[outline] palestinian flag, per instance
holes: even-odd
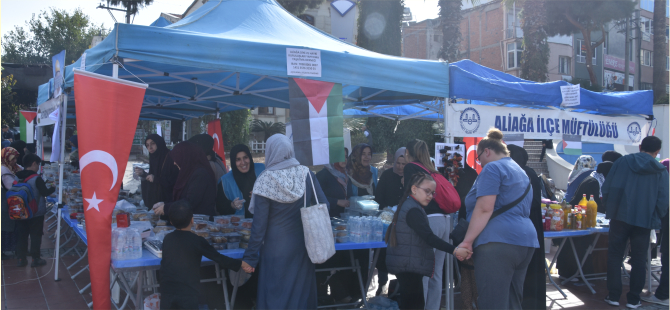
[[[345,161],[343,130],[343,114],[342,85],[333,83],[305,79],[289,78],[289,91],[291,120],[295,157],[302,165],[311,166],[340,162]]]
[[[582,155],[582,150],[581,135],[570,135],[564,134],[563,137],[563,150],[564,154],[571,155]]]

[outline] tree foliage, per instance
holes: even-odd
[[[547,18],[544,6],[544,1],[525,0],[522,4],[521,19],[524,36],[523,41],[523,52],[521,64],[521,77],[524,79],[537,82],[546,82],[548,78],[548,66],[550,51],[547,41],[546,20]]]
[[[635,2],[628,0],[610,0],[606,1],[596,0],[551,0],[545,2],[547,21],[547,31],[549,36],[558,35],[571,35],[576,32],[581,32],[585,43],[591,47],[586,49],[586,64],[590,79],[592,85],[598,84],[592,62],[593,54],[594,49],[604,42],[605,24],[612,21],[628,17],[634,12]],[[600,31],[603,34],[600,40],[592,44],[590,44],[592,32]]]
[[[303,13],[307,9],[312,9],[318,7],[325,0],[278,0],[277,2],[285,8],[289,12],[297,16]]]
[[[368,119],[367,127],[373,137],[373,146],[374,152],[381,152],[394,153],[398,148],[406,146],[408,142],[414,139],[419,139],[423,140],[430,146],[437,142],[442,141],[442,137],[435,128],[435,122],[424,120],[418,120],[414,119],[401,121],[399,122],[385,118],[379,117],[372,117]]]
[[[663,65],[665,62],[668,54],[667,47],[666,38],[663,31],[667,25],[665,23],[666,19],[665,14],[666,0],[655,0],[654,3],[653,28],[655,31],[653,37],[653,47],[654,49],[652,63],[654,64],[653,69],[653,82],[652,87],[654,95],[654,102],[658,102],[663,96],[667,97],[665,87],[664,78],[668,75]],[[665,103],[669,103],[666,98]]]
[[[268,141],[266,140],[273,135],[278,133],[285,134],[285,129],[286,127],[284,123],[280,122],[267,122],[260,120],[256,119],[251,122],[251,132],[264,132],[264,141]]]
[[[383,54],[397,56],[401,56],[401,29],[404,5],[403,0],[360,0],[359,9],[357,45],[366,49]]]
[[[440,0],[438,3],[439,10],[440,26],[443,36],[443,44],[438,57],[449,62],[456,62],[459,58],[459,51],[461,39],[460,24],[462,17],[461,11],[462,1],[458,0]]]
[[[1,83],[1,119],[2,125],[8,125],[9,127],[13,127],[18,125],[18,123],[15,123],[18,117],[18,111],[23,107],[16,101],[16,93],[12,89],[16,83],[16,80],[14,80],[13,75],[8,75],[3,77]]]
[[[17,26],[7,34],[3,36],[2,45],[3,52],[1,60],[5,63],[20,63],[24,64],[35,63],[51,63],[51,57],[66,49],[66,63],[70,64],[80,57],[83,52],[88,48],[94,35],[107,35],[110,31],[105,29],[103,25],[98,26],[92,23],[87,15],[77,8],[73,13],[52,8],[48,11],[42,11],[38,16],[33,16],[31,20],[26,22],[26,28]]]
[[[152,4],[154,0],[107,0],[108,6],[121,6],[126,9],[126,22],[129,23],[129,17],[136,14],[139,10],[139,9],[147,6]]]
[[[249,140],[249,127],[251,116],[251,111],[247,109],[238,110],[222,113],[220,115],[222,133],[225,147],[229,150],[233,146],[239,144],[248,144]]]

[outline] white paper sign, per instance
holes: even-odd
[[[444,167],[442,159],[443,157],[447,157],[448,160],[453,159],[455,153],[461,154],[462,158],[461,163],[464,167],[465,163],[465,156],[466,152],[465,145],[463,144],[439,143],[435,143],[435,162],[436,168],[440,168]],[[444,149],[447,148],[447,150],[445,153],[441,153],[440,150]]]
[[[504,135],[517,134],[523,134],[525,139],[561,139],[563,134],[569,134],[582,135],[582,142],[588,142],[629,145],[639,145],[642,139],[648,135],[650,122],[640,116],[607,116],[552,109],[535,109],[489,106],[465,104],[451,104],[451,108],[447,109],[447,133],[455,137],[485,137],[490,127],[495,127],[501,130]]]
[[[298,76],[321,77],[322,72],[321,65],[320,50],[299,49],[293,48],[286,48],[287,64],[287,75]]]
[[[561,105],[567,107],[572,106],[576,106],[580,105],[580,85],[569,85],[567,86],[560,86],[561,89],[562,99],[563,100]]]
[[[161,123],[159,121],[156,125],[157,134],[162,137],[163,136],[162,133]]]
[[[38,106],[37,111],[37,126],[43,126],[50,125],[54,124],[56,120],[50,118],[50,114],[51,114],[58,109],[60,103],[59,98],[53,98],[44,102]]]

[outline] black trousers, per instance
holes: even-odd
[[[669,226],[667,213],[666,216],[662,218],[662,227],[661,232],[662,236],[661,247],[661,261],[662,265],[660,282],[655,294],[656,298],[663,300],[668,299],[670,294],[668,274],[669,253],[668,248],[669,243],[668,240],[668,226]]]
[[[16,252],[17,258],[25,260],[27,255],[29,238],[30,240],[30,254],[33,259],[40,259],[40,250],[43,232],[44,220],[44,216],[39,216],[25,220],[15,221],[17,240],[17,247]]]
[[[162,292],[160,299],[160,310],[183,309],[199,309],[198,300],[198,296],[181,295],[171,294],[163,294]]]
[[[630,239],[631,250],[630,253],[631,257],[630,262],[631,268],[629,290],[627,294],[627,302],[630,304],[637,304],[640,300],[640,294],[643,288],[646,277],[646,266],[647,254],[650,243],[650,229],[634,226],[618,220],[611,220],[610,224],[608,254],[607,271],[607,286],[609,293],[609,299],[613,301],[618,301],[622,293],[621,267],[624,257],[627,240]]]
[[[399,309],[403,310],[418,309],[423,310],[425,305],[423,290],[423,276],[419,274],[407,272],[396,275],[399,283],[399,290],[400,294],[398,302],[399,306]]]

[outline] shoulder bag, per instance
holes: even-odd
[[[311,172],[308,172],[314,195],[317,204],[309,207],[306,206],[306,199],[307,191],[305,188],[304,201],[304,207],[300,209],[304,233],[305,244],[309,257],[314,264],[322,264],[335,254],[334,239],[328,209],[325,203],[319,203],[313,180],[311,176]]]

